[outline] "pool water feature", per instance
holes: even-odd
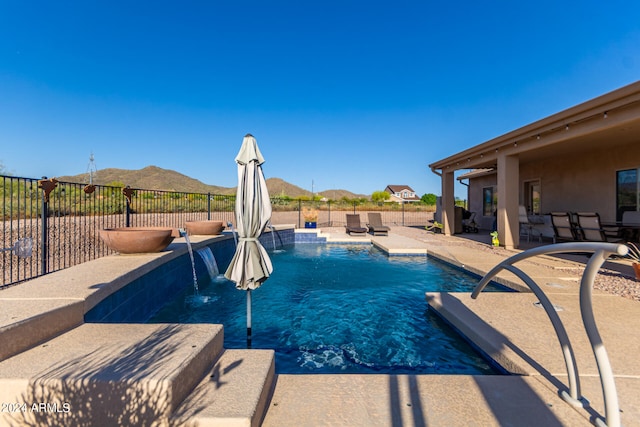
[[[196,252],[200,257],[207,270],[209,281],[217,281],[225,279],[220,274],[216,259],[209,247],[205,247],[197,250]],[[192,265],[194,278],[194,290],[193,294],[187,297],[186,302],[193,307],[200,306],[208,303],[212,301],[212,297],[208,295],[201,295],[198,284],[194,257],[189,243],[187,239]]]
[[[198,249],[197,252],[200,256],[204,263],[207,269],[210,278],[213,279],[220,274],[216,259],[215,258],[212,251],[209,247],[203,247],[205,248]]]
[[[184,233],[180,233],[183,238],[184,236],[187,247],[190,259],[192,268],[193,276],[194,293],[197,297],[199,294],[199,288],[197,275],[196,271],[195,262],[192,246],[189,237],[188,233],[185,231]]]
[[[462,272],[426,257],[390,257],[369,245],[326,245],[304,244],[288,248],[286,252],[271,253],[275,271],[264,285],[253,292],[253,323],[252,348],[267,348],[276,350],[276,371],[282,373],[484,374],[498,373],[458,334],[427,308],[425,291],[470,292],[477,282]],[[236,289],[233,283],[220,276],[200,288],[201,295],[210,297],[207,304],[190,304],[190,292],[186,291],[159,311],[149,322],[190,323],[220,323],[224,325],[225,348],[246,348],[245,292]]]

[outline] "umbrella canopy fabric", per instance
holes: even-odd
[[[243,140],[242,146],[235,160],[238,165],[238,185],[236,197],[235,215],[238,238],[238,245],[233,258],[225,274],[226,278],[236,283],[236,288],[244,290],[251,290],[260,287],[269,277],[273,270],[272,264],[268,254],[258,239],[264,230],[271,217],[272,210],[266,182],[261,167],[264,159],[257,145],[256,139],[248,133]]]

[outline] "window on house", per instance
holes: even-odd
[[[483,187],[483,216],[493,216],[497,208],[497,193],[494,187]]]
[[[617,171],[616,182],[616,218],[618,221],[622,220],[623,211],[635,211],[640,210],[640,168],[630,169]]]

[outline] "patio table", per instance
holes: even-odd
[[[638,243],[640,242],[640,224],[623,224],[620,222],[616,222],[614,223],[602,223],[601,225],[608,228],[611,227],[617,227],[622,237],[627,241]]]

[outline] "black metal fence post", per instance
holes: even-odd
[[[298,225],[297,223],[298,228],[300,228],[301,220],[301,199],[298,199]]]
[[[402,226],[405,226],[405,201],[402,201]]]
[[[41,236],[41,271],[43,275],[47,273],[47,264],[48,252],[47,248],[48,244],[48,233],[47,220],[48,202],[47,200],[48,196],[44,190],[42,193],[42,201],[41,224],[42,231]]]
[[[330,227],[332,226],[331,217],[331,200],[329,200],[327,204],[328,204],[328,226]]]
[[[128,200],[128,199],[125,198],[126,202],[125,215],[125,225],[126,227],[130,227],[130,212],[131,214],[130,204]]]
[[[211,220],[211,197],[212,199],[211,193],[207,193],[207,220]]]

